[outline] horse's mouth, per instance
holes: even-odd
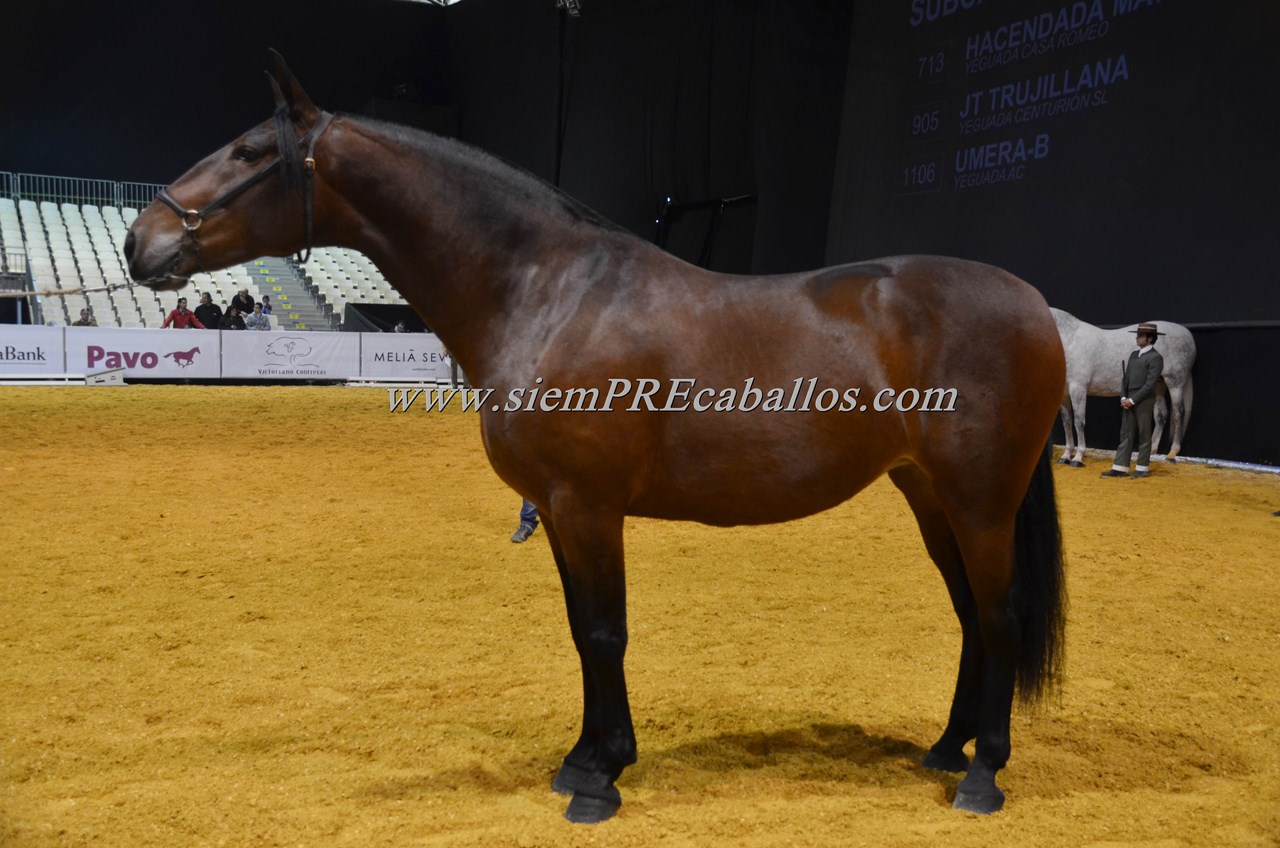
[[[168,274],[162,277],[153,278],[137,281],[137,283],[156,291],[175,291],[183,288],[190,282],[190,278],[173,274]]]
[[[128,264],[129,273],[135,284],[159,291],[174,291],[182,288],[190,282],[190,274],[194,272],[198,263],[187,253],[186,240],[171,232],[160,236],[149,235],[145,228],[139,231],[139,224],[136,220],[126,237],[123,247],[124,256]]]
[[[176,291],[186,286],[191,281],[189,276],[178,272],[178,268],[184,259],[180,248],[175,254],[167,269],[157,274],[141,279],[135,279],[136,284],[145,286],[157,291]]]

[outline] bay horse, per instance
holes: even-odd
[[[1066,444],[1060,463],[1082,468],[1085,448],[1086,400],[1088,396],[1118,397],[1122,390],[1123,365],[1136,347],[1136,324],[1108,331],[1087,323],[1060,309],[1050,308],[1066,355],[1067,371],[1060,408]],[[1169,431],[1171,444],[1165,459],[1175,463],[1190,419],[1194,395],[1192,372],[1196,356],[1196,347],[1191,332],[1183,325],[1159,319],[1158,324],[1161,336],[1156,342],[1164,363],[1161,381],[1157,384],[1152,441],[1153,452],[1158,448],[1166,421],[1171,419]]]
[[[278,54],[273,54],[274,116],[196,164],[137,217],[124,245],[132,277],[158,290],[182,287],[192,273],[322,245],[353,247],[369,256],[430,326],[475,384],[509,400],[481,410],[482,440],[495,473],[539,508],[562,585],[583,684],[582,731],[553,778],[552,789],[571,796],[565,815],[574,822],[603,822],[622,804],[615,780],[638,756],[623,667],[627,641],[623,541],[625,516],[692,521],[723,527],[787,521],[837,506],[886,473],[906,497],[959,618],[962,642],[953,702],[945,729],[923,762],[931,768],[967,773],[956,789],[954,808],[991,814],[1005,803],[994,778],[1010,756],[1010,717],[1015,691],[1028,703],[1056,684],[1061,671],[1065,594],[1049,440],[1066,369],[1047,304],[1035,289],[998,268],[958,259],[908,255],[777,277],[725,276],[686,264],[610,222],[536,178],[463,144],[418,131],[316,108]],[[976,738],[973,763],[962,749]],[[558,406],[576,392],[577,406]]]

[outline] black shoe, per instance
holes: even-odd
[[[1128,472],[1117,470],[1113,468],[1101,473],[1100,477],[1106,478],[1127,477],[1129,476]]]
[[[528,523],[521,523],[515,532],[511,536],[510,541],[514,543],[522,543],[529,539],[536,529],[536,526]]]
[[[1149,471],[1135,471],[1132,476],[1135,479],[1140,479],[1145,478],[1149,476]]]

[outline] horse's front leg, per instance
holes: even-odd
[[[562,580],[572,636],[582,664],[583,715],[581,736],[565,758],[552,784],[555,791],[573,796],[565,815],[571,822],[594,823],[609,819],[622,804],[614,782],[626,766],[636,762],[636,745],[622,665],[627,644],[624,564],[622,538],[623,517],[619,514],[606,515],[562,508],[544,522]]]

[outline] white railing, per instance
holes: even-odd
[[[150,204],[162,186],[158,184],[90,179],[19,173],[0,172],[0,195],[14,200],[47,201],[57,203],[72,203],[76,205],[86,205],[142,208]]]

